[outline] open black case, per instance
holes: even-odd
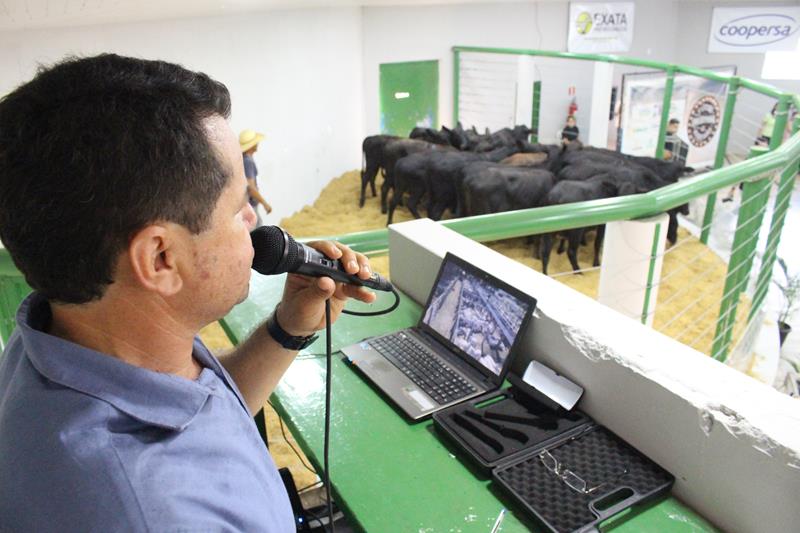
[[[433,414],[435,427],[447,436],[484,477],[490,477],[526,511],[550,530],[559,533],[597,531],[600,523],[623,510],[669,492],[674,480],[671,475],[617,436],[578,410],[568,410],[514,374],[508,374],[510,388],[494,391]]]

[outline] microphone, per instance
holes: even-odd
[[[253,230],[250,234],[255,253],[253,260],[252,268],[261,274],[268,275],[280,274],[288,272],[302,274],[315,277],[329,277],[336,281],[354,285],[365,286],[375,290],[384,291],[394,291],[391,283],[377,273],[373,273],[369,279],[362,279],[355,275],[348,274],[340,261],[331,259],[314,249],[297,242],[279,226],[262,226]]]

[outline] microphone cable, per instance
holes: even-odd
[[[377,311],[363,312],[351,311],[346,309],[342,309],[341,313],[356,316],[362,316],[366,317],[371,316],[377,316],[390,313],[396,309],[399,305],[400,297],[397,291],[394,286],[390,286],[392,294],[395,296],[395,300],[393,304],[389,307],[385,309]]]
[[[331,398],[332,386],[332,351],[330,298],[325,303],[326,376],[325,399],[324,428],[323,470],[322,481],[325,487],[327,512],[331,533],[335,533],[334,517],[332,504],[329,462]],[[394,303],[389,307],[383,310],[367,312],[359,312],[342,309],[341,313],[356,316],[377,316],[390,313],[398,307],[400,300],[399,292],[391,285],[391,291],[395,297]]]

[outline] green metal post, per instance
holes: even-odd
[[[658,257],[658,244],[661,228],[661,223],[656,224],[652,243],[649,268],[644,301],[641,318],[641,323],[646,324],[648,316],[648,310],[653,284],[653,280],[655,268],[655,264]]]
[[[791,95],[787,94],[783,94],[779,97],[778,101],[773,130],[769,146],[769,150],[775,150],[782,144],[783,140],[784,132],[786,128],[788,120],[788,112],[791,101]]]
[[[0,349],[5,345],[16,326],[16,312],[19,305],[32,290],[27,284],[23,275],[16,267],[7,250],[0,246]],[[0,361],[2,358],[2,352],[0,352]]]
[[[456,50],[455,49],[453,59],[453,122],[451,126],[455,127],[459,120],[459,107],[460,85],[460,51]]]
[[[715,169],[721,168],[724,164],[730,130],[739,88],[739,78],[730,78],[724,112],[720,129],[720,135],[717,147],[714,166]],[[707,198],[700,239],[703,244],[707,244],[710,232],[710,228],[713,218],[714,209],[716,200],[716,192],[712,192]]]
[[[772,218],[758,279],[748,320],[752,319],[756,314],[766,296],[771,279],[779,245],[786,214],[788,210],[798,168],[798,160],[796,159],[782,171],[774,206]],[[792,132],[796,135],[800,130],[800,115],[794,121]]]
[[[671,106],[674,82],[675,70],[675,66],[671,65],[667,68],[666,75],[666,80],[660,125],[655,157],[662,160],[664,151],[664,144],[666,133],[666,128],[668,123]]]
[[[755,181],[744,183],[741,204],[722,296],[711,356],[723,362],[727,356],[732,338],[732,332],[736,317],[740,294],[744,291],[751,269],[756,246],[766,204],[768,202],[771,178],[762,178]],[[767,147],[752,147],[749,158],[756,157],[768,152]]]
[[[534,132],[532,135],[532,142],[536,143],[539,139],[539,120],[540,114],[541,92],[541,81],[535,81],[533,84],[532,105],[531,128]]]

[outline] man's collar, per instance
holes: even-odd
[[[41,294],[33,293],[24,300],[17,313],[17,322],[28,358],[39,373],[54,382],[105,401],[134,418],[150,424],[175,430],[183,430],[189,425],[204,405],[210,395],[222,395],[220,380],[228,381],[218,362],[207,351],[200,341],[196,339],[193,354],[204,367],[198,379],[194,381],[173,375],[157,372],[131,365],[111,356],[84,347],[45,332],[51,320],[51,310],[48,302]],[[220,379],[215,379],[215,370]]]

